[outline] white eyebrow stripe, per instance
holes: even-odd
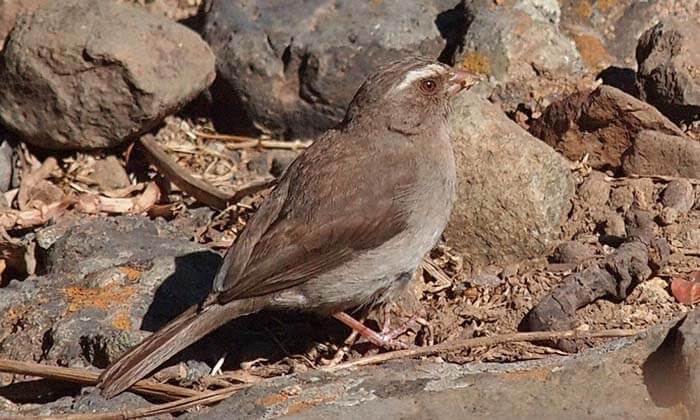
[[[392,91],[399,91],[404,89],[411,85],[415,81],[422,78],[438,73],[443,70],[442,66],[435,64],[430,64],[426,66],[415,70],[409,71],[401,82],[392,89]]]

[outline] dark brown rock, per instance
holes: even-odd
[[[0,67],[0,119],[26,141],[41,147],[68,149],[91,149],[115,146],[151,128],[168,114],[178,109],[209,86],[214,78],[214,56],[198,35],[184,26],[133,7],[108,0],[85,1],[69,0],[58,2],[51,2],[33,13],[20,18],[6,43]]]
[[[534,138],[512,121],[496,106],[470,92],[455,99],[450,123],[456,158],[458,183],[456,201],[451,220],[445,233],[448,242],[474,266],[482,266],[494,262],[505,262],[543,255],[553,247],[559,236],[561,223],[569,211],[574,190],[568,163],[550,147]]]
[[[425,0],[417,1],[387,0],[376,2],[359,2],[351,0],[319,0],[281,4],[273,1],[259,0],[243,2],[232,2],[228,0],[210,0],[207,5],[203,35],[217,56],[217,70],[221,83],[215,90],[221,107],[240,108],[256,129],[269,134],[291,138],[312,137],[336,125],[343,118],[347,105],[366,77],[382,64],[406,55],[425,55],[436,59],[446,47],[445,39],[455,26],[463,25],[464,13],[448,13],[458,2]]]
[[[700,24],[692,19],[668,19],[652,27],[641,36],[636,51],[638,66],[637,80],[642,98],[655,106],[674,121],[694,121],[700,116],[700,46],[698,42],[700,35]]]
[[[602,260],[566,277],[548,294],[533,307],[521,323],[521,327],[530,331],[565,330],[576,327],[576,310],[600,298],[607,297],[619,300],[624,299],[636,285],[658,271],[667,263],[671,251],[665,239],[654,236],[654,223],[649,215],[643,212],[632,212],[627,215],[626,221],[627,240],[617,249]],[[580,346],[568,340],[560,340],[555,344],[559,347],[571,351]]]
[[[571,264],[579,264],[587,261],[595,257],[595,248],[590,245],[576,241],[565,241],[556,247],[550,259],[552,263]]]
[[[624,174],[649,175],[661,175],[694,178],[700,178],[700,143],[684,136],[671,135],[649,130],[641,132],[637,135],[633,145],[623,156],[622,163]]]
[[[654,130],[665,134],[683,135],[680,129],[653,107],[615,88],[603,85],[592,92],[577,92],[564,99],[549,106],[540,118],[532,124],[530,132],[550,145],[570,159],[576,161],[588,154],[588,164],[597,169],[619,169],[622,155],[631,145],[637,133],[643,130]]]
[[[661,195],[661,202],[666,207],[674,208],[682,213],[686,213],[692,209],[695,201],[693,185],[687,179],[678,179],[670,182],[663,191]]]

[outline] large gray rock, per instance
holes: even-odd
[[[662,365],[647,367],[647,361],[664,350],[662,343],[672,324],[655,327],[637,337],[617,340],[578,355],[546,358],[541,360],[506,364],[488,363],[474,363],[465,365],[413,360],[399,360],[376,366],[368,366],[331,373],[317,370],[298,375],[290,375],[261,383],[242,391],[213,407],[183,415],[185,420],[255,419],[280,417],[299,420],[332,418],[337,419],[379,418],[394,419],[539,419],[558,420],[581,419],[634,419],[685,418],[674,414],[678,406],[659,404],[645,380],[649,376],[667,373],[667,367]]]
[[[347,105],[365,78],[380,65],[406,55],[425,55],[437,59],[446,44],[440,32],[450,28],[438,28],[442,20],[435,21],[440,13],[450,9],[458,1],[416,1],[388,0],[380,1],[324,0],[284,3],[267,0],[232,2],[228,0],[210,0],[207,4],[203,35],[216,53],[218,75],[230,91],[227,106],[240,106],[256,128],[264,132],[289,137],[312,137],[335,125],[342,119]],[[463,16],[458,16],[457,21],[463,21]]]
[[[198,35],[184,26],[133,7],[108,0],[83,1],[70,0],[50,3],[20,18],[6,43],[0,63],[0,118],[6,126],[21,135],[22,139],[41,147],[68,149],[89,149],[111,147],[150,129],[165,116],[181,107],[209,86],[215,77],[214,56]]]
[[[193,243],[164,223],[151,221],[147,218],[130,216],[79,221],[53,242],[46,255],[48,274],[38,277],[31,277],[21,282],[13,281],[0,292],[0,331],[12,331],[11,335],[0,333],[0,357],[18,360],[42,360],[60,365],[105,367],[123,352],[193,304],[197,303],[207,294],[220,260],[218,254]]]
[[[543,73],[556,74],[577,74],[583,71],[583,64],[573,42],[561,33],[555,24],[559,11],[557,2],[507,1],[495,6],[493,0],[466,0],[465,5],[465,13],[469,22],[464,38],[462,51],[457,60],[462,62],[466,68],[487,74],[502,82],[532,79]]]
[[[497,100],[505,111],[511,113],[521,110],[536,112],[563,92],[570,91],[573,85],[580,80],[585,69],[574,43],[558,30],[559,7],[556,1],[534,0],[508,0],[495,3],[490,0],[468,0],[463,3],[466,25],[459,38],[455,62],[469,70],[488,76],[489,84],[482,84],[477,90],[488,91],[493,100]]]
[[[457,198],[451,220],[445,233],[448,242],[473,265],[480,266],[494,262],[513,261],[542,255],[553,246],[560,234],[560,227],[570,208],[574,187],[567,161],[547,145],[532,136],[506,117],[498,107],[470,92],[457,97],[454,102],[454,111],[450,120],[450,128],[456,156],[458,181]]]
[[[659,23],[645,32],[640,39],[636,51],[638,66],[637,80],[642,98],[654,105],[671,119],[678,121],[692,121],[700,117],[700,46],[697,41],[700,36],[700,24],[690,19],[679,20],[671,19]]]
[[[672,16],[680,16],[700,19],[697,13],[699,2],[695,0],[611,0],[602,1],[582,0],[559,0],[561,11],[561,28],[574,39],[581,54],[592,64],[612,64],[629,68],[635,65],[634,52],[639,36],[646,30],[660,20]]]

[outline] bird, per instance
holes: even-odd
[[[190,308],[127,352],[103,371],[97,385],[103,396],[110,398],[125,390],[182,350],[231,320],[263,310],[309,311],[325,316],[334,316],[379,345],[388,344],[390,338],[369,330],[345,312],[351,309],[369,307],[389,302],[407,286],[423,258],[438,242],[448,221],[455,198],[455,161],[449,134],[448,118],[453,96],[479,82],[478,75],[430,59],[411,56],[388,63],[367,78],[353,97],[340,124],[321,135],[291,163],[226,253],[206,299]]]

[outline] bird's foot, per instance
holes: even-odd
[[[404,329],[395,335],[396,331],[385,332],[379,333],[366,326],[349,315],[344,312],[340,312],[332,315],[337,319],[355,331],[367,340],[376,346],[390,350],[409,348],[408,345],[396,339],[396,337],[406,331],[406,329]]]

